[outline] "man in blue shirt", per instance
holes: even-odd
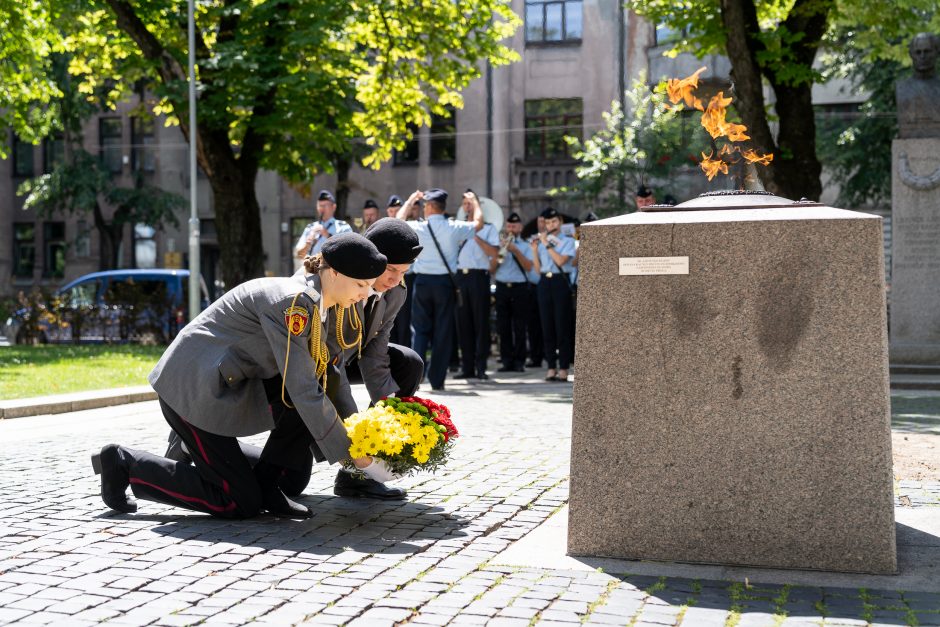
[[[483,228],[482,211],[472,191],[463,195],[472,201],[468,213],[471,221],[458,221],[444,217],[447,195],[444,190],[433,188],[424,192],[418,191],[412,194],[398,212],[398,219],[406,219],[415,202],[423,199],[425,221],[411,220],[406,222],[416,232],[423,250],[414,263],[415,280],[412,307],[412,322],[414,330],[413,348],[423,360],[430,345],[431,357],[427,364],[427,375],[433,390],[443,390],[453,342],[454,312],[456,304],[456,280],[453,274],[457,268],[457,258],[460,245]]]
[[[314,255],[319,252],[324,244],[331,236],[345,232],[352,232],[352,228],[346,221],[335,219],[336,205],[335,197],[329,190],[321,190],[318,195],[317,208],[319,221],[308,223],[295,246],[295,272],[303,265],[304,258],[309,255]]]
[[[477,378],[483,380],[488,379],[486,372],[487,360],[489,356],[491,339],[490,330],[490,262],[497,257],[499,250],[499,235],[494,225],[485,222],[483,227],[475,236],[468,239],[461,248],[458,257],[457,283],[461,292],[462,306],[457,308],[457,324],[462,371],[455,378]],[[464,197],[463,206],[466,215],[471,215],[471,201]]]
[[[508,216],[505,227],[507,234],[502,241],[498,256],[492,262],[495,273],[496,290],[495,294],[497,322],[500,340],[500,357],[502,365],[497,372],[525,372],[527,322],[531,305],[528,277],[527,273],[533,269],[532,251],[521,238],[522,224],[520,216],[514,212]]]
[[[548,207],[541,214],[545,221],[546,231],[539,233],[539,237],[531,243],[534,266],[541,276],[537,291],[545,352],[548,369],[544,380],[551,381],[567,381],[568,372],[573,354],[572,319],[573,310],[572,289],[568,274],[564,270],[575,255],[575,245],[573,239],[560,232],[561,218],[555,209]]]

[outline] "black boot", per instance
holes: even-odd
[[[337,474],[334,484],[334,494],[341,497],[362,498],[369,498],[383,500],[404,500],[408,494],[403,488],[389,487],[382,483],[371,479],[367,477],[359,478],[341,469]]]
[[[137,512],[137,504],[135,498],[127,496],[126,491],[130,482],[127,462],[122,453],[121,446],[114,444],[110,444],[103,447],[100,453],[92,455],[92,464],[94,472],[101,475],[101,495],[105,504],[112,509],[124,513]]]
[[[270,513],[281,517],[301,519],[310,518],[312,514],[311,510],[305,506],[292,500],[285,495],[277,485],[283,469],[261,459],[254,468],[254,473],[260,486],[262,495],[262,507]]]

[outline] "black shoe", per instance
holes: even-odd
[[[460,372],[462,373],[457,374],[452,377],[454,379],[466,379],[477,378],[477,377],[474,373]]]
[[[443,391],[445,390],[445,386],[444,385],[438,386],[433,386],[432,384],[432,390],[435,391]]]
[[[310,509],[303,505],[294,501],[286,496],[276,484],[281,474],[282,468],[262,460],[257,463],[253,470],[260,487],[262,495],[262,508],[276,516],[299,519],[311,518],[312,514]]]
[[[356,498],[367,498],[383,500],[404,500],[408,494],[405,489],[394,487],[390,487],[369,478],[358,478],[347,472],[340,470],[337,474],[334,484],[334,494],[341,497]]]
[[[531,360],[529,362],[525,364],[525,367],[534,368],[539,368],[541,365],[541,361],[535,362],[537,361]]]
[[[513,367],[512,371],[522,373],[526,372],[525,367],[521,366],[518,366],[514,368]]]
[[[192,458],[185,449],[185,445],[180,437],[175,431],[171,430],[168,439],[168,447],[163,457],[179,462],[188,463],[192,463]]]
[[[126,491],[129,486],[129,472],[120,447],[115,444],[109,444],[102,448],[100,453],[92,455],[91,459],[94,472],[101,475],[101,497],[105,504],[113,510],[124,513],[132,513],[137,511],[137,504],[135,498],[127,496]]]
[[[483,380],[488,380],[489,378],[489,376],[484,372],[483,372],[478,375],[477,376],[478,379]]]
[[[503,373],[508,372],[514,372],[518,371],[518,369],[512,366],[505,365],[497,369],[497,372]]]

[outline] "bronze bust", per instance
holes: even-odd
[[[913,64],[914,76],[898,82],[896,86],[896,96],[898,119],[898,138],[911,138],[940,137],[940,79],[936,75],[936,64],[940,48],[937,36],[929,33],[919,33],[913,37],[909,45],[909,51]]]

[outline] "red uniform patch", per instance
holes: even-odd
[[[303,333],[306,328],[309,318],[309,314],[308,310],[302,307],[298,307],[294,306],[284,310],[285,323],[291,334],[296,335]]]

